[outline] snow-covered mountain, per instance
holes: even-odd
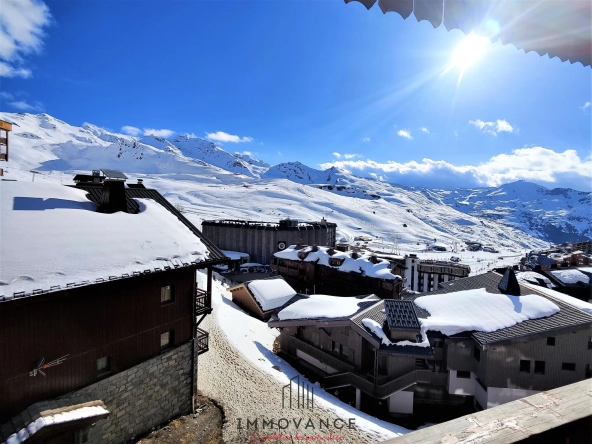
[[[108,165],[116,169],[146,173],[190,173],[202,166],[211,165],[235,173],[253,177],[257,177],[268,168],[268,164],[246,156],[232,154],[203,139],[180,135],[171,142],[163,138],[152,136],[145,136],[141,138],[115,133],[91,124],[76,127],[46,114],[0,113],[1,118],[16,124],[11,135],[11,141],[15,148],[10,153],[10,159],[27,168],[41,170],[86,170]]]
[[[442,190],[422,190],[425,194],[462,212],[488,220],[496,220],[521,229],[537,237],[555,243],[570,241],[583,241],[592,239],[592,193],[562,188],[549,189],[526,181],[518,181],[495,188],[489,188]]]
[[[222,218],[272,220],[287,217],[310,221],[325,217],[338,223],[338,236],[351,240],[360,234],[380,238],[382,243],[408,244],[410,251],[419,249],[435,239],[452,245],[467,240],[479,241],[509,249],[547,247],[552,228],[542,229],[544,223],[570,230],[572,225],[581,236],[589,235],[591,223],[584,213],[590,206],[590,195],[570,190],[538,190],[535,194],[509,188],[466,190],[428,190],[394,185],[370,179],[357,177],[344,170],[333,168],[323,171],[308,167],[299,162],[285,163],[270,167],[265,163],[246,155],[232,154],[210,142],[190,136],[179,136],[171,140],[152,136],[138,138],[112,132],[93,125],[73,126],[47,115],[0,113],[1,118],[15,123],[11,137],[10,163],[4,165],[8,177],[28,177],[30,170],[40,171],[44,175],[35,180],[59,180],[69,184],[74,174],[100,168],[118,169],[133,177],[145,179],[146,183],[160,190],[172,201],[183,206],[198,225],[204,219]],[[536,200],[545,199],[542,207]],[[495,219],[491,214],[501,214]],[[541,209],[546,211],[544,218]]]

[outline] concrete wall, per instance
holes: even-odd
[[[470,378],[457,378],[457,371],[450,369],[449,372],[448,384],[447,387],[448,393],[455,395],[474,396],[475,394],[476,377],[474,373],[470,372]]]
[[[191,355],[194,343],[190,342],[120,373],[62,397],[63,399],[78,398],[85,400],[102,400],[110,413],[109,417],[98,422],[89,432],[88,443],[121,443],[148,430],[172,417],[190,412],[192,399],[191,386],[192,375],[191,370]]]
[[[493,407],[529,396],[530,396],[540,392],[538,391],[519,389],[515,389],[492,387],[488,387],[487,394],[487,406],[484,408],[489,408]]]
[[[394,413],[413,414],[414,391],[401,391],[396,393],[395,393],[389,397],[389,412]]]

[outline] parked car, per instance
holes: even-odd
[[[461,261],[460,257],[456,256],[452,256],[450,259],[450,261],[455,262],[459,262]]]

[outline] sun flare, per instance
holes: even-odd
[[[464,70],[482,58],[486,51],[488,39],[471,33],[465,37],[461,43],[457,46],[453,52],[451,66],[458,67]]]

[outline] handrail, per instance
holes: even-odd
[[[209,332],[206,331],[199,328],[196,328],[196,337],[197,349],[198,355],[203,353],[209,350]]]
[[[319,360],[325,364],[339,371],[346,372],[352,372],[355,368],[353,365],[341,360],[327,352],[319,349],[300,339],[293,336],[288,336],[288,342],[296,348],[301,350],[302,352],[306,353]]]
[[[352,372],[330,375],[324,378],[324,386],[334,386],[351,385],[365,392],[370,395],[381,399],[387,397],[412,385],[418,383],[426,383],[438,385],[445,385],[447,380],[447,372],[434,372],[430,370],[414,370],[375,387],[373,383],[362,376]]]

